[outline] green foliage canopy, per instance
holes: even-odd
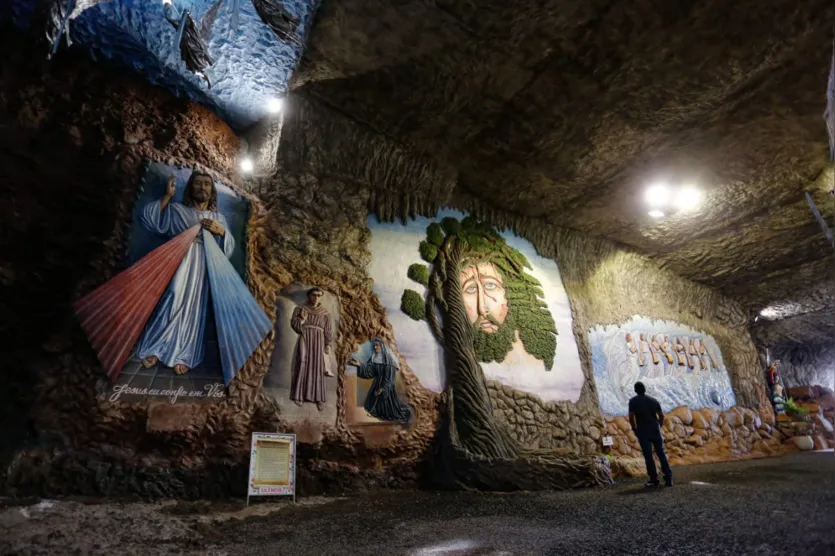
[[[481,362],[502,362],[510,350],[518,330],[520,340],[528,353],[543,361],[546,370],[552,370],[557,340],[557,331],[554,320],[545,303],[541,283],[526,271],[532,268],[526,257],[516,249],[508,245],[496,228],[468,216],[461,220],[451,217],[442,218],[440,225],[432,222],[427,228],[425,241],[420,242],[419,251],[422,259],[430,264],[435,262],[440,249],[446,240],[459,242],[462,249],[461,268],[484,263],[492,264],[501,275],[508,304],[508,315],[496,333],[487,334],[476,328],[474,334],[474,347]],[[415,320],[425,319],[427,309],[423,297],[414,290],[405,290],[401,302],[401,309]],[[425,265],[414,264],[409,267],[407,275],[412,280],[425,286],[431,281],[430,276],[436,271],[434,263],[430,271]],[[451,273],[447,279],[457,279],[458,273]]]

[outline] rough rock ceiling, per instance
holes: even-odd
[[[209,106],[234,127],[244,128],[265,116],[267,99],[286,91],[288,82],[301,54],[301,47],[280,41],[260,19],[249,0],[241,0],[240,23],[238,32],[234,34],[230,26],[233,1],[228,0],[222,5],[214,26],[209,51],[215,62],[209,72],[212,84],[209,90],[204,81],[189,72],[180,58],[176,44],[176,32],[164,17],[162,0],[110,0],[88,9],[70,23],[70,35],[75,47],[87,50],[93,58],[139,73],[150,82],[168,89],[178,96],[189,98]],[[20,28],[32,28],[34,35],[43,36],[43,30],[34,28],[39,0],[0,0],[0,22],[8,15]],[[303,39],[312,21],[317,0],[284,0],[282,4],[288,12],[300,19],[297,37]],[[179,11],[189,10],[198,21],[216,0],[171,0]]]
[[[776,339],[804,339],[804,323],[835,325],[835,294],[832,256],[802,194],[809,189],[830,222],[835,212],[826,192],[832,185],[826,132],[822,116],[830,61],[835,5],[831,0],[724,1],[596,0],[518,3],[489,0],[325,0],[320,10],[293,84],[390,137],[440,158],[459,169],[458,187],[507,210],[608,237],[646,253],[674,272],[720,289],[741,300],[754,313],[775,303],[788,304],[804,315],[798,328]],[[695,183],[706,193],[699,211],[652,221],[641,198],[645,185],[656,179]]]

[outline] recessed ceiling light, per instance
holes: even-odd
[[[652,210],[648,212],[648,215],[654,218],[661,218],[665,216],[664,212],[659,210]]]
[[[697,207],[701,200],[702,195],[700,191],[693,187],[685,187],[677,190],[673,203],[678,210],[685,211],[691,210]]]
[[[245,173],[249,173],[253,171],[254,167],[253,161],[249,157],[242,159],[240,163],[240,167],[241,171]]]
[[[283,105],[283,99],[272,97],[267,102],[267,109],[269,113],[276,114],[282,111]]]
[[[668,186],[663,183],[658,183],[647,188],[645,192],[645,200],[650,207],[665,207],[669,203],[670,193]]]

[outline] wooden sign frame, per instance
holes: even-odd
[[[250,466],[247,488],[247,507],[249,503],[250,496],[292,496],[294,504],[296,500],[296,435],[285,433],[265,433],[253,432],[251,440]]]

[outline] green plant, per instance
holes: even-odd
[[[407,289],[403,293],[401,299],[401,310],[412,319],[417,321],[426,319],[425,302],[421,294],[413,290]]]
[[[793,398],[790,397],[785,400],[785,409],[787,412],[796,414],[801,416],[806,415],[809,413],[808,409],[797,405]]]
[[[444,239],[444,231],[438,223],[433,223],[428,226],[427,231],[427,241],[431,244],[437,247],[441,247]]]
[[[421,241],[419,245],[419,252],[423,260],[430,263],[433,263],[438,253],[438,247],[432,243],[425,241]]]
[[[409,266],[407,273],[407,277],[415,282],[425,286],[427,286],[429,281],[429,268],[425,265],[416,263]]]

